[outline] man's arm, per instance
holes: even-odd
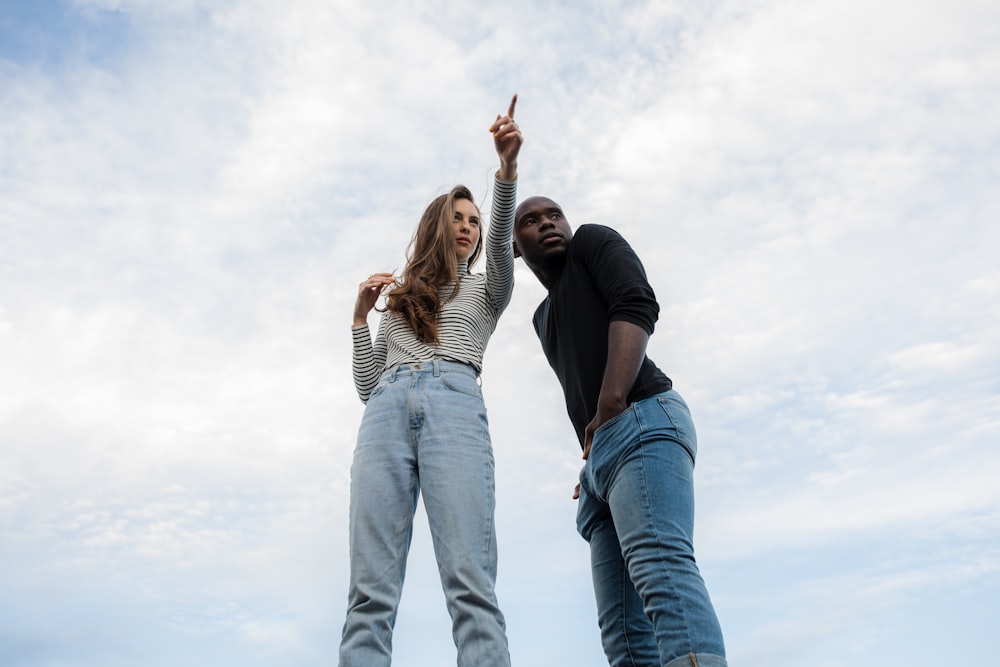
[[[618,415],[627,409],[627,396],[636,379],[644,358],[649,335],[640,327],[627,321],[613,321],[609,323],[608,342],[608,356],[597,408],[597,413],[591,422],[585,427],[585,440],[583,459],[588,459],[591,448],[594,433],[601,425]],[[580,484],[576,483],[572,498],[577,500],[580,495]]]
[[[613,229],[597,225],[589,225],[579,228],[575,241],[586,239],[586,243],[581,248],[581,256],[599,293],[607,305],[609,318],[607,359],[595,413],[585,430],[583,459],[588,458],[594,432],[604,423],[623,412],[627,407],[627,401],[644,360],[647,344],[659,313],[659,307],[640,260],[628,242]]]
[[[581,255],[597,289],[607,305],[609,320],[607,357],[595,414],[585,429],[583,459],[589,457],[595,430],[627,409],[627,401],[644,361],[648,340],[657,319],[659,308],[641,262],[627,241],[612,229],[595,225],[579,228],[577,237],[582,231],[590,241],[583,246]],[[573,498],[580,496],[578,485]]]
[[[585,441],[583,458],[587,459],[590,452],[594,432],[603,424],[621,413],[628,407],[627,398],[635,382],[644,359],[649,336],[645,330],[629,321],[610,321],[608,333],[608,355],[595,416],[585,429]]]

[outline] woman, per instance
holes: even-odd
[[[494,591],[497,563],[494,517],[494,463],[485,409],[478,381],[485,346],[512,294],[514,266],[512,239],[518,155],[523,139],[514,120],[515,94],[506,116],[499,116],[490,128],[501,165],[495,179],[490,228],[486,240],[486,273],[472,274],[468,270],[482,252],[479,212],[468,189],[460,186],[437,198],[426,208],[413,239],[401,282],[388,273],[375,273],[360,285],[354,312],[353,373],[359,396],[366,404],[351,468],[350,531],[351,574],[348,609],[340,649],[340,667],[376,667],[390,664],[392,632],[400,598],[417,499],[422,490],[437,561],[458,652],[458,665],[503,666],[510,665],[504,622]],[[383,289],[392,285],[373,346],[366,319]]]

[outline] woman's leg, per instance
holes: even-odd
[[[421,417],[418,440],[418,460],[422,491],[441,579],[453,625],[453,636],[458,652],[458,667],[507,667],[510,663],[504,620],[494,590],[497,571],[497,550],[494,520],[494,459],[482,397],[473,370],[448,370],[454,364],[442,364],[441,374],[422,373],[423,391],[419,392]]]
[[[402,376],[377,387],[367,405],[360,428],[351,471],[350,508],[350,559],[351,565],[349,601],[340,650],[340,667],[387,667],[391,661],[392,634],[403,584],[406,560],[412,536],[412,523],[419,491],[415,455],[409,436],[410,432],[407,414],[407,395],[411,377]]]

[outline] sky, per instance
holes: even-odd
[[[723,626],[730,664],[741,667],[990,664],[1000,649],[1000,261],[1000,6],[992,0],[686,0],[463,3],[437,0],[4,0],[0,7],[0,663],[7,667],[314,666],[334,664],[346,605],[348,471],[362,409],[350,376],[350,319],[358,283],[373,271],[398,269],[425,204],[457,183],[468,184],[487,213],[496,158],[487,128],[518,93],[520,198],[541,193],[561,203],[571,224],[602,223],[620,230],[641,255],[662,309],[648,352],[691,406],[698,432],[696,554]],[[603,666],[585,542],[575,533],[572,491],[582,460],[555,381],[529,323],[544,290],[519,261],[514,296],[486,352],[483,385],[495,448],[500,597],[514,665]],[[455,651],[421,506],[394,641],[396,665],[453,666]]]

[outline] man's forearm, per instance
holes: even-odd
[[[606,419],[615,415],[601,414],[614,407],[619,413],[627,404],[628,396],[635,382],[644,359],[649,336],[641,327],[626,321],[612,321],[609,326],[607,362],[598,403],[598,414]]]

